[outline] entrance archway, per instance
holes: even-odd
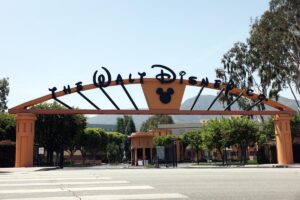
[[[146,72],[138,73],[139,77],[134,79],[130,73],[128,79],[123,79],[120,74],[115,78],[117,79],[112,82],[110,72],[104,67],[105,74],[97,75],[97,70],[93,76],[93,84],[82,85],[82,82],[77,82],[75,87],[64,86],[62,91],[57,91],[56,87],[49,89],[51,93],[24,103],[9,109],[9,113],[17,115],[16,120],[16,167],[29,167],[33,165],[33,147],[35,116],[37,114],[108,114],[149,115],[158,114],[181,115],[268,115],[273,116],[274,120],[276,139],[278,162],[280,164],[293,164],[292,144],[290,124],[290,118],[297,112],[292,109],[284,105],[269,99],[261,94],[255,94],[253,90],[236,88],[234,82],[223,83],[219,80],[210,83],[206,77],[200,80],[195,76],[185,77],[186,72],[181,71],[178,75],[169,68],[161,65],[153,65],[152,68],[159,68],[162,70],[156,76],[156,78],[146,78]],[[120,109],[104,88],[120,86],[132,104],[133,109]],[[217,96],[206,110],[194,110],[195,105],[202,93],[204,89],[211,89],[220,91]],[[63,96],[77,94],[85,100],[96,109],[74,109],[58,98]],[[140,84],[149,109],[139,109],[125,85]],[[90,99],[83,92],[88,90],[94,90],[103,93],[107,99],[111,102],[115,109],[100,109],[98,105]],[[195,86],[198,90],[198,94],[192,106],[189,110],[181,110],[180,108],[185,90],[187,86]],[[227,106],[224,110],[210,110],[221,94],[228,95],[232,95],[236,97],[231,104]],[[66,109],[47,110],[31,108],[36,105],[52,99],[66,107]],[[246,111],[238,111],[228,109],[240,98],[252,99],[253,103]],[[252,110],[257,105],[262,103],[271,107],[274,110],[264,111]]]

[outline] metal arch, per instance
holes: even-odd
[[[18,113],[22,111],[23,112],[32,112],[32,110],[30,110],[26,109],[37,104],[53,99],[51,94],[49,94],[32,100],[21,104],[10,109],[9,108],[9,113],[17,113],[18,109]],[[280,111],[272,111],[274,112],[283,113],[283,112],[291,114],[295,114],[294,110],[284,105],[269,99],[268,101],[264,101],[260,102],[264,104],[279,110]],[[244,97],[252,100],[256,100],[258,99],[258,95],[253,93],[253,95],[251,96],[247,95],[246,91],[236,88],[234,88],[228,92],[229,94],[238,96],[240,95]],[[215,88],[213,83],[209,83],[206,87],[210,89],[220,90],[224,90],[226,88],[226,84],[222,84],[219,88]],[[94,84],[83,85],[81,91],[89,90],[97,88]],[[145,78],[143,84],[151,84],[151,82],[158,81],[154,78]],[[55,92],[56,98],[61,97],[68,94],[65,94],[63,90],[62,90],[58,92]],[[124,80],[124,85],[133,84],[140,84],[142,83],[138,82],[131,83],[129,79],[125,79],[127,80]],[[70,89],[70,93],[69,94],[76,93],[77,91],[76,87],[74,87]],[[182,84],[186,86],[190,85],[188,80],[184,80],[183,79]],[[201,81],[197,81],[196,85],[191,85],[197,87],[202,87],[201,85]],[[115,82],[117,81],[112,81],[110,86],[114,86],[119,85]],[[135,113],[139,114],[140,113],[144,113],[146,112],[140,110],[136,110]],[[87,114],[89,114],[88,110],[81,110],[87,112]],[[164,109],[162,109],[161,113],[164,113]],[[212,113],[213,115],[214,111],[207,111]],[[179,80],[174,80],[179,82],[181,80],[177,79]],[[189,110],[187,110],[193,113],[196,113]],[[228,112],[234,112],[232,111],[225,111]],[[199,115],[202,112],[198,112]],[[206,114],[206,111],[205,113],[203,112],[202,114]],[[246,111],[244,111],[245,113],[244,114],[246,115]],[[258,112],[256,111],[250,111],[253,112]],[[221,112],[219,111],[219,113],[223,113]],[[172,84],[171,82],[170,85]],[[101,113],[103,112],[98,112]]]

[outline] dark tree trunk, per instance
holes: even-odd
[[[247,160],[247,148],[248,147],[244,148],[244,166],[246,164]]]
[[[70,156],[69,154],[70,158],[70,165],[74,164],[73,163],[73,161],[74,151],[72,150],[70,150]]]
[[[49,149],[47,153],[47,163],[51,166],[53,166],[53,152],[54,154],[53,149]]]
[[[220,153],[222,161],[222,165],[226,164],[225,163],[225,162],[224,156],[221,149],[219,147],[218,150],[219,154]]]
[[[197,159],[196,158],[197,161],[198,166],[200,161],[199,158],[199,149],[196,149],[196,153]]]
[[[239,154],[240,160],[240,164],[242,164],[243,158],[243,149],[244,148],[240,147],[240,156]]]
[[[82,149],[80,149],[80,150],[82,157],[82,164],[85,164],[86,158],[86,152]]]

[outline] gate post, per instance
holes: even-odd
[[[293,147],[292,143],[291,130],[290,123],[291,117],[288,115],[276,115],[273,117],[274,123],[276,140],[277,158],[278,164],[292,164],[294,163],[293,158],[293,153],[292,149]]]
[[[34,142],[35,122],[36,118],[34,114],[28,113],[18,113],[16,117],[16,154],[15,167],[32,167],[33,165],[33,148]]]

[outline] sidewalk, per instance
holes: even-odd
[[[232,165],[224,166],[220,165],[208,164],[207,165],[203,164],[198,165],[194,163],[180,163],[179,165],[178,163],[178,168],[300,168],[300,164],[292,164],[288,165],[276,164],[257,164],[239,165]]]
[[[59,167],[21,167],[19,168],[0,168],[0,174],[3,173],[15,173],[26,172],[43,171],[47,171],[52,170],[59,169]]]
[[[94,166],[86,167],[64,167],[64,169],[79,169],[81,168],[88,169],[181,169],[199,169],[203,168],[201,169],[215,168],[213,169],[222,168],[275,168],[299,168],[300,170],[300,164],[285,165],[273,164],[262,164],[258,165],[254,164],[250,165],[230,165],[226,166],[210,164],[203,164],[198,165],[195,163],[178,163],[178,167],[177,168],[173,168],[171,164],[168,165],[168,167],[164,164],[160,164],[160,167],[158,168],[152,165],[146,166],[133,166],[126,164],[110,165],[110,164]],[[5,173],[19,173],[41,171],[46,171],[60,169],[59,167],[23,167],[21,168],[0,168],[0,174]]]

